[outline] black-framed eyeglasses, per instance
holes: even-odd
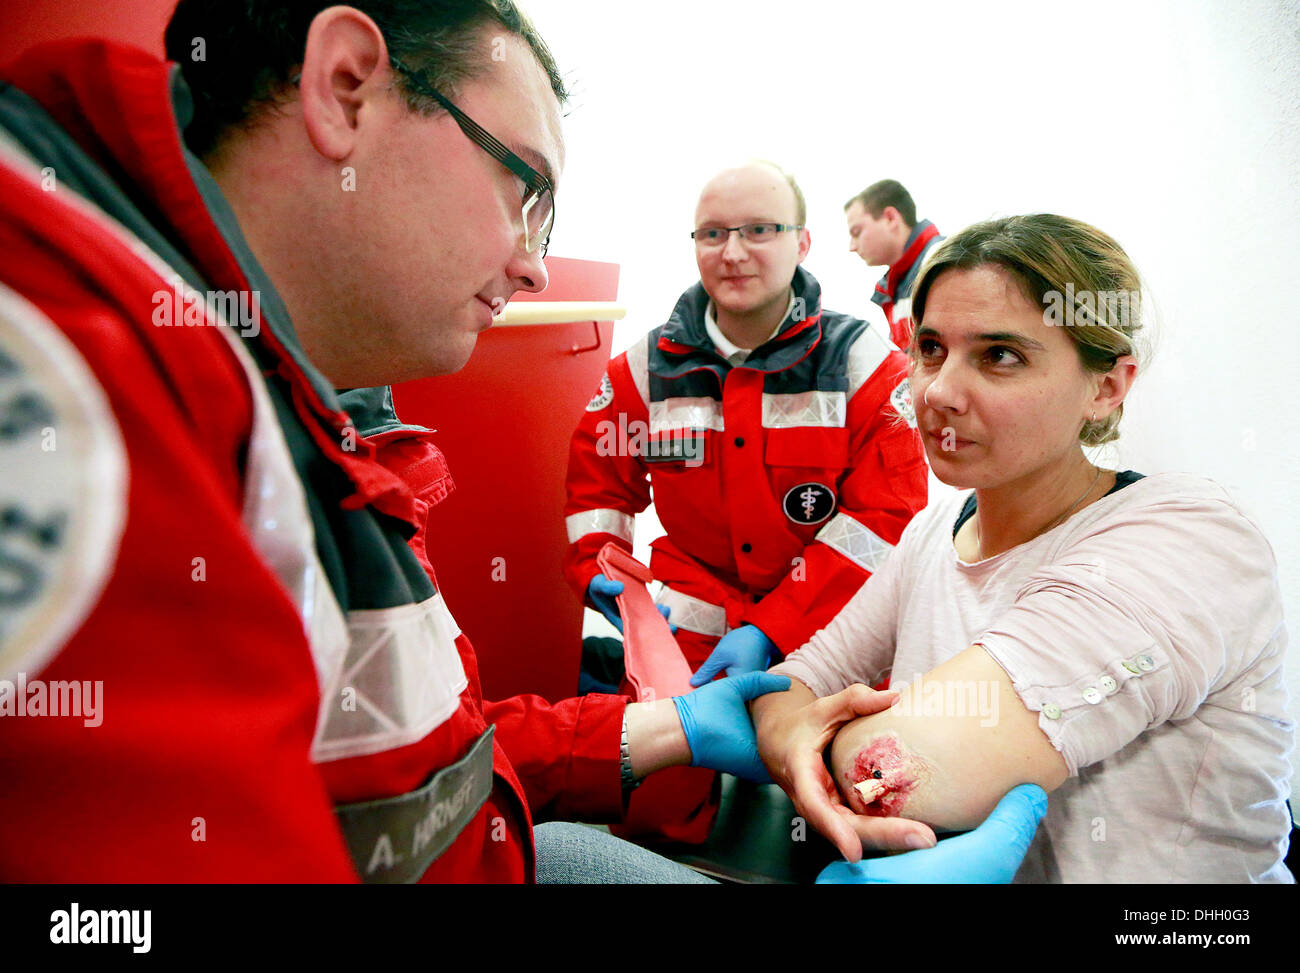
[[[732,232],[739,232],[746,243],[764,243],[775,239],[779,233],[790,230],[803,230],[803,225],[768,222],[758,222],[735,227],[703,227],[692,232],[691,237],[699,247],[723,247],[729,239]]]
[[[525,250],[530,253],[540,250],[541,256],[545,257],[554,220],[554,197],[552,184],[547,178],[506,147],[431,85],[423,72],[409,69],[396,58],[389,58],[394,69],[401,73],[418,93],[432,98],[448,111],[466,136],[503,164],[506,168],[523,181],[526,191],[522,204]]]

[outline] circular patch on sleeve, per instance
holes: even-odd
[[[810,525],[819,523],[830,517],[836,506],[835,492],[827,485],[814,482],[798,484],[787,492],[783,500],[783,508],[788,519],[797,524]]]
[[[0,678],[39,672],[80,625],[96,603],[116,561],[125,518],[128,467],[123,440],[106,395],[79,352],[56,325],[22,296],[0,283],[0,485]]]
[[[910,388],[910,379],[904,378],[895,388],[890,396],[890,401],[894,410],[911,428],[916,429],[917,424],[913,401]]]
[[[608,374],[604,374],[602,378],[598,391],[586,406],[586,411],[591,412],[599,411],[607,407],[613,401],[614,393]]]

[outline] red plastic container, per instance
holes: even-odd
[[[568,443],[609,362],[612,323],[587,321],[569,324],[499,327],[483,334],[467,367],[455,375],[407,383],[393,388],[399,418],[438,430],[436,441],[446,454],[458,490],[432,511],[427,547],[450,611],[476,647],[485,696],[489,699],[534,692],[555,701],[576,693],[581,649],[582,606],[562,578],[561,561],[567,542],[563,519]],[[543,294],[518,294],[513,300],[604,301],[616,299],[619,265],[561,258],[546,259],[551,284]]]

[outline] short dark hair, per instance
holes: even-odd
[[[194,118],[184,134],[188,145],[199,156],[207,155],[233,127],[249,122],[281,96],[302,61],[308,30],[317,13],[335,4],[318,0],[180,0],[165,31],[166,57],[178,63],[194,98]],[[491,26],[520,36],[529,44],[561,104],[569,96],[550,50],[527,18],[511,0],[355,0],[349,5],[371,17],[382,33],[391,56],[411,70],[422,70],[432,85],[450,98],[461,84],[478,76],[488,62],[480,33]],[[410,109],[427,115],[443,110],[436,102],[412,92],[399,72],[398,78]],[[203,59],[194,57],[202,38]]]
[[[880,219],[886,206],[893,206],[910,229],[916,225],[916,209],[913,199],[901,183],[891,179],[886,179],[874,183],[853,197],[844,204],[844,209],[848,210],[854,202],[860,203],[873,219]]]

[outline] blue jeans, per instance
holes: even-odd
[[[719,884],[687,867],[599,829],[564,822],[551,822],[534,827],[538,884]]]

